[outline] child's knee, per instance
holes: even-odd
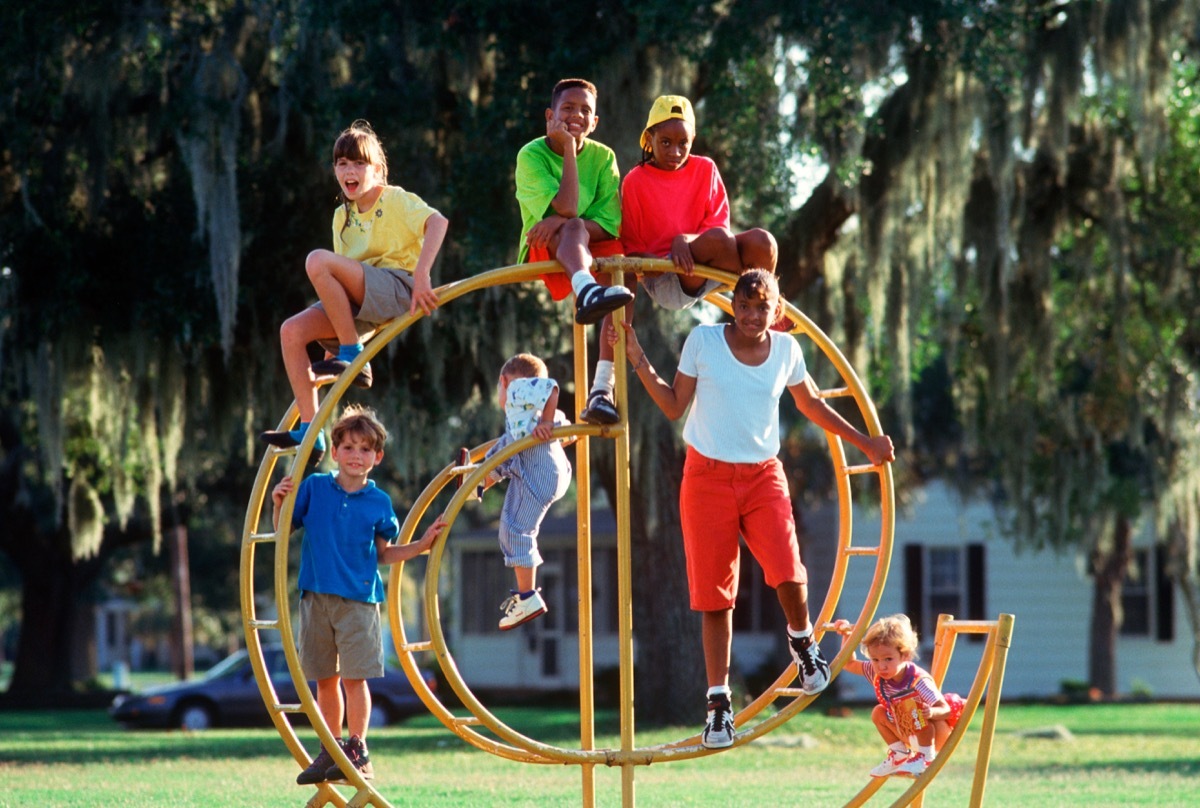
[[[742,234],[738,240],[739,252],[744,268],[761,268],[773,271],[777,263],[778,251],[777,243],[773,235],[767,230],[760,228],[754,228]]]
[[[305,265],[306,273],[310,279],[327,271],[327,258],[335,254],[330,251],[325,249],[317,249],[310,252],[306,258]]]

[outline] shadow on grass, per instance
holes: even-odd
[[[0,714],[0,737],[15,739],[0,752],[0,763],[76,764],[84,765],[121,760],[163,760],[270,759],[288,755],[285,747],[275,728],[218,729],[202,732],[171,730],[128,730],[114,723],[104,711],[7,711]],[[419,751],[428,754],[449,754],[468,748],[468,744],[429,715],[396,726],[371,731],[370,746],[389,756]],[[495,710],[497,717],[518,732],[543,743],[568,748],[579,748],[579,715],[568,711],[515,708]],[[615,715],[599,714],[595,723],[598,736],[619,732]],[[304,722],[298,722],[295,731],[312,753],[316,748],[315,732]],[[481,726],[481,735],[492,736]]]

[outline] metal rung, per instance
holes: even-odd
[[[274,531],[269,533],[258,533],[250,534],[247,540],[253,543],[260,542],[272,542],[276,540],[278,534]]]
[[[843,468],[843,473],[849,475],[871,473],[877,473],[881,467],[869,464],[847,466]]]
[[[248,623],[250,628],[256,630],[279,630],[279,624],[278,620],[252,620]]]
[[[452,466],[449,470],[450,474],[455,475],[465,475],[473,471],[478,468],[480,464],[468,464],[470,465]]]
[[[878,546],[874,547],[851,546],[844,549],[843,553],[848,556],[878,556],[880,548]]]
[[[472,716],[468,717],[454,717],[452,720],[456,725],[467,726],[479,725],[483,722],[476,716]]]
[[[846,397],[852,395],[848,387],[841,387],[839,388],[831,388],[827,390],[822,390],[818,391],[818,397],[824,399],[843,397]]]
[[[288,703],[290,704],[275,703],[272,708],[274,712],[278,713],[282,712],[291,713],[299,713],[304,712],[303,705],[298,703]]]
[[[799,688],[789,687],[779,688],[773,691],[776,698],[787,697],[792,697],[794,698],[811,695],[806,693]]]
[[[401,651],[413,653],[432,650],[432,640],[422,641],[423,642],[408,643],[401,646]]]

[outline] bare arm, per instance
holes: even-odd
[[[557,408],[559,396],[559,389],[556,383],[546,402],[540,415],[539,420],[533,430],[533,434],[540,440],[549,440],[554,427],[555,415]]]
[[[894,449],[891,439],[886,435],[870,436],[862,432],[848,422],[818,395],[818,390],[811,376],[806,376],[802,382],[789,388],[798,409],[815,424],[825,430],[835,434],[859,448],[867,457],[873,466],[895,460]]]
[[[437,297],[432,288],[431,274],[433,264],[439,252],[448,229],[448,219],[440,213],[435,212],[426,219],[424,239],[418,261],[413,273],[414,283],[409,312],[414,314],[418,306],[428,315],[437,307]]]
[[[278,530],[279,520],[282,504],[287,495],[293,488],[293,481],[291,476],[285,476],[275,487],[272,491],[273,512],[272,517],[273,525],[274,529]]]
[[[558,192],[551,201],[550,205],[556,214],[565,218],[575,218],[579,213],[579,181],[575,138],[571,135],[565,122],[551,119],[547,121],[547,137],[555,147],[555,151],[561,150],[563,158],[563,168]]]
[[[673,383],[669,384],[656,373],[639,343],[632,324],[623,320],[621,324],[627,335],[626,352],[636,374],[653,400],[670,420],[676,420],[684,414],[693,399],[696,387],[696,378],[677,372]],[[616,331],[608,325],[610,321],[606,320],[605,331],[611,344],[615,345],[617,341]]]
[[[379,563],[386,564],[408,561],[429,550],[442,531],[448,524],[443,515],[439,515],[433,524],[429,526],[419,540],[400,545],[396,544],[390,544],[382,538],[377,536],[376,541],[377,554]]]
[[[852,628],[850,623],[843,619],[835,621],[832,628],[838,633],[841,645],[841,649],[845,647],[847,638]],[[859,675],[863,675],[863,667],[862,662],[858,659],[854,650],[852,650],[851,657],[847,662],[843,670]]]

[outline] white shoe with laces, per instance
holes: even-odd
[[[536,589],[528,597],[522,598],[520,594],[514,592],[502,604],[500,609],[505,613],[499,622],[499,630],[509,630],[538,617],[546,613],[548,608],[540,593],[541,589]]]
[[[884,761],[873,768],[869,773],[873,777],[885,777],[897,773],[913,754],[907,750],[902,752],[889,748],[887,755]]]

